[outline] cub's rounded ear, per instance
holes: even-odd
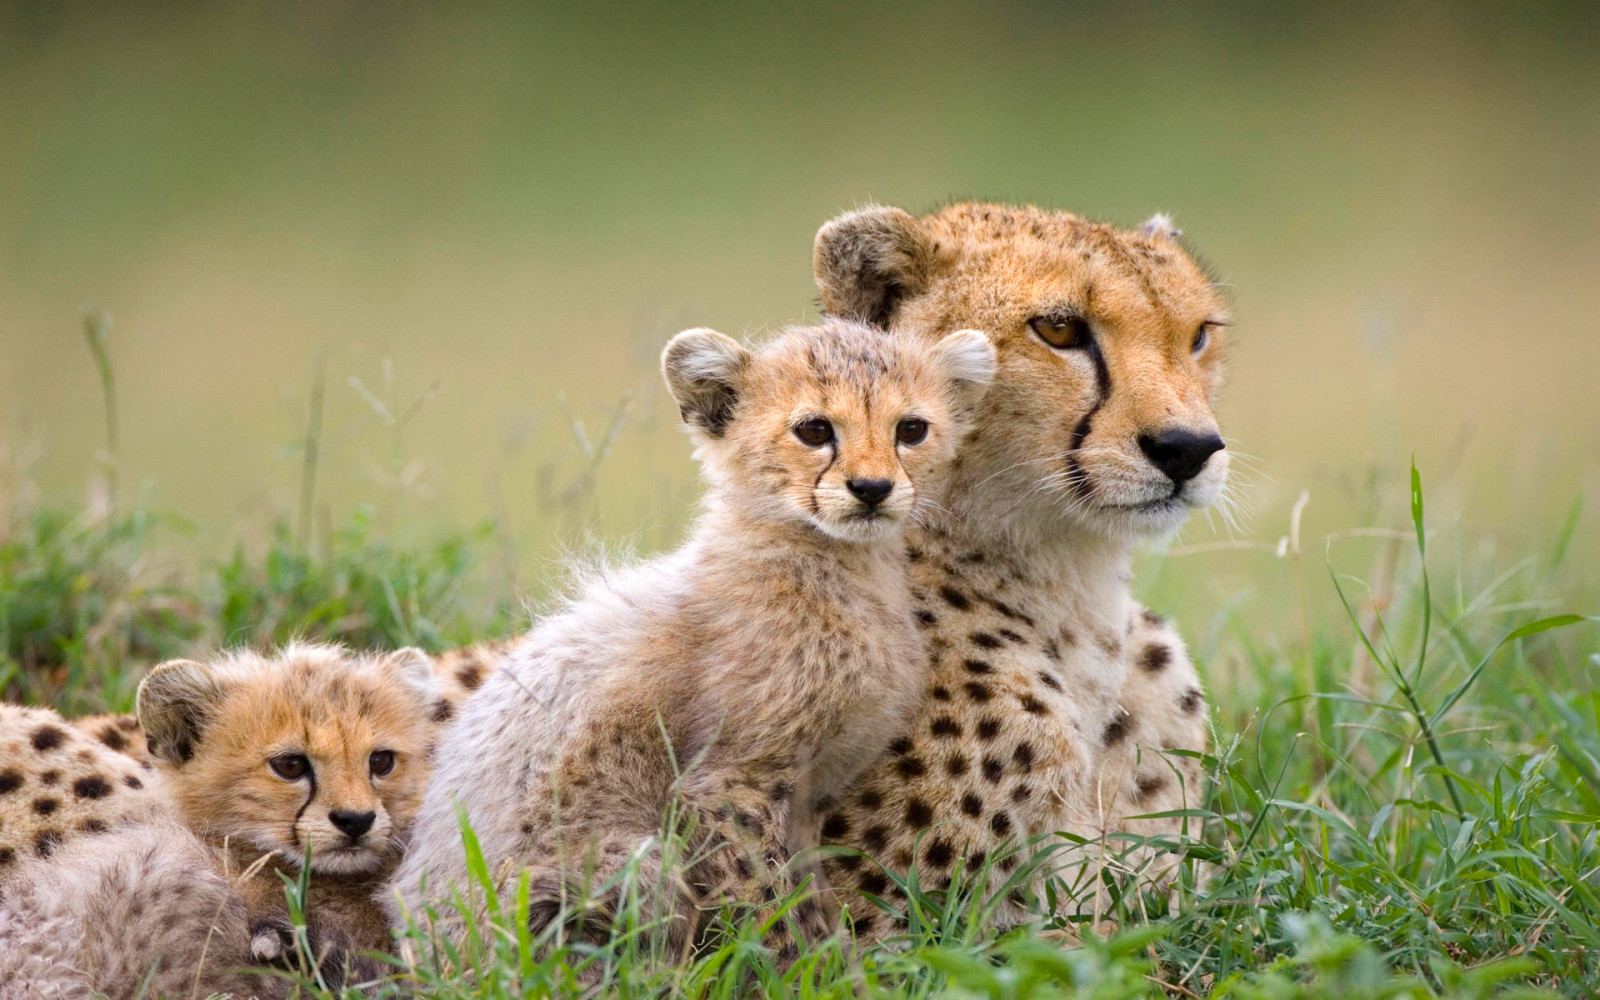
[[[147,739],[150,753],[158,759],[180,765],[188,762],[226,691],[209,666],[193,660],[174,660],[157,665],[141,682],[136,697],[136,712]]]
[[[1176,227],[1171,216],[1165,213],[1156,213],[1138,227],[1139,235],[1172,242],[1182,235],[1182,231]]]
[[[750,351],[731,338],[708,328],[697,328],[678,333],[666,346],[662,355],[662,372],[685,422],[702,429],[713,437],[722,437],[738,399],[742,376],[752,356]]]
[[[940,340],[933,348],[934,362],[940,372],[951,381],[959,398],[970,404],[979,400],[995,377],[998,363],[996,350],[986,335],[977,330],[967,329],[950,334]]]
[[[379,659],[378,667],[420,700],[426,701],[436,693],[437,683],[433,658],[421,649],[408,647],[384,654]]]
[[[903,297],[921,292],[927,285],[935,261],[935,246],[916,219],[897,207],[871,206],[838,216],[821,227],[815,239],[813,257],[814,276],[820,292],[823,308],[828,314],[886,327]]]

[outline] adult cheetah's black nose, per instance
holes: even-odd
[[[852,479],[847,480],[846,485],[851,493],[869,507],[874,507],[887,498],[893,490],[893,482],[888,479]]]
[[[372,828],[375,821],[376,815],[374,811],[358,812],[347,810],[332,810],[329,815],[330,821],[335,827],[353,840],[358,839]]]
[[[1137,438],[1141,449],[1153,465],[1169,477],[1175,485],[1181,485],[1198,474],[1212,454],[1224,448],[1224,442],[1216,432],[1195,432],[1177,427],[1155,434],[1142,434]]]

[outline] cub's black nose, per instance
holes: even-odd
[[[851,493],[869,507],[879,504],[890,495],[893,489],[893,482],[888,479],[848,479],[846,485]]]
[[[1152,464],[1170,478],[1175,485],[1181,485],[1198,474],[1212,454],[1224,448],[1224,441],[1214,432],[1198,433],[1183,429],[1173,429],[1156,434],[1141,434],[1138,439],[1139,445]]]
[[[329,815],[330,821],[335,827],[353,840],[358,839],[372,828],[375,821],[376,815],[374,811],[358,812],[347,810],[332,810]]]

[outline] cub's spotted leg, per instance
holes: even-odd
[[[806,793],[796,789],[794,769],[787,768],[736,777],[713,772],[690,778],[684,794],[699,813],[700,821],[709,834],[710,853],[700,867],[708,901],[759,904],[764,918],[770,916],[770,905],[792,893],[810,875],[811,881],[807,894],[788,913],[806,940],[819,941],[831,932],[832,922],[822,902],[827,896],[824,876],[815,864],[797,864],[790,853],[801,821],[794,803]],[[767,940],[783,960],[791,959],[796,954],[785,920],[775,922]]]

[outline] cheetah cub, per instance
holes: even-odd
[[[391,948],[387,918],[375,897],[392,871],[423,793],[439,724],[481,673],[460,664],[457,691],[440,687],[432,661],[418,650],[356,656],[339,647],[301,643],[270,656],[238,651],[204,662],[178,660],[157,666],[139,687],[137,727],[97,721],[75,729],[50,712],[0,709],[0,814],[7,822],[0,855],[22,858],[0,884],[0,979],[26,984],[26,996],[104,992],[112,996],[215,991],[271,997],[281,980],[231,970],[252,964],[298,967],[283,878],[304,879],[307,944],[329,984],[374,977],[385,968],[364,954]],[[113,748],[105,734],[131,735],[143,729],[152,768]],[[114,913],[117,936],[95,931]],[[35,822],[21,824],[25,803]]]
[[[699,927],[699,906],[758,901],[794,887],[805,874],[787,861],[819,840],[818,800],[849,782],[903,726],[919,689],[923,656],[907,588],[902,529],[932,503],[997,363],[985,336],[965,330],[926,347],[853,322],[831,320],[818,327],[792,329],[753,351],[710,329],[685,331],[666,345],[662,367],[702,466],[709,490],[686,545],[671,554],[593,579],[567,609],[524,636],[443,741],[410,849],[396,877],[399,920],[435,903],[435,929],[459,940],[464,932],[450,894],[468,884],[456,809],[463,807],[494,877],[508,890],[524,866],[530,871],[535,926],[548,925],[569,899],[588,899],[601,936],[619,900],[616,885],[632,859],[650,915],[669,918],[668,947],[688,947]],[[682,874],[667,869],[655,834],[673,804],[692,830],[693,861]],[[826,933],[820,892],[797,910],[807,935]]]

